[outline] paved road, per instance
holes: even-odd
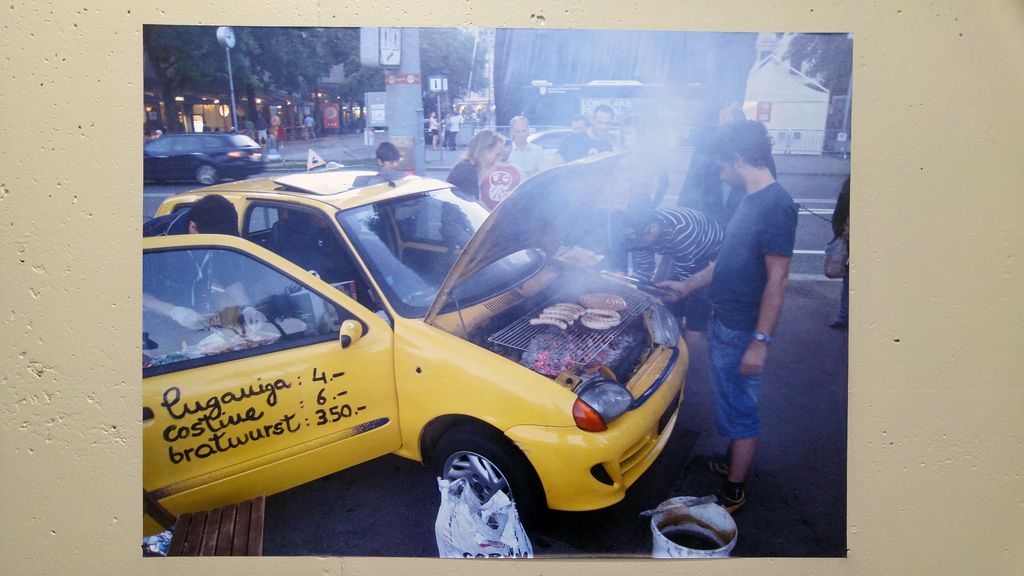
[[[845,556],[847,393],[847,334],[826,327],[838,301],[839,283],[822,277],[823,246],[832,237],[828,220],[843,174],[803,174],[780,175],[780,180],[806,210],[801,210],[790,287],[762,390],[764,432],[755,467],[748,481],[750,502],[736,517],[740,535],[734,556]],[[265,554],[275,555],[437,556],[433,527],[439,499],[434,476],[420,464],[390,455],[267,498]],[[691,351],[691,366],[680,421],[663,455],[621,503],[604,510],[586,513],[550,513],[530,535],[537,556],[649,556],[651,545],[649,523],[636,515],[673,496],[711,494],[720,480],[707,471],[702,455],[722,450],[713,422],[705,346],[701,344]],[[150,216],[164,196],[197,187],[188,183],[144,187],[144,213]]]
[[[740,536],[733,555],[753,557],[835,557],[845,555],[847,394],[847,334],[826,327],[838,287],[826,282],[800,281],[791,284],[762,391],[764,433],[754,469],[748,481],[750,503],[735,516]],[[439,501],[435,478],[424,466],[393,456],[387,456],[267,498],[265,554],[279,555],[394,556],[437,556],[433,526]],[[607,509],[585,513],[552,512],[530,535],[537,557],[590,556],[647,556],[651,550],[650,525],[637,514],[673,496],[711,494],[721,480],[706,469],[702,455],[723,449],[714,427],[705,346],[691,351],[691,367],[679,422],[664,453],[621,503]]]

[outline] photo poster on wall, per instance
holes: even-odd
[[[464,480],[483,506],[499,492],[512,499],[536,557],[705,556],[707,547],[742,557],[846,557],[849,204],[853,36],[845,33],[729,32],[575,29],[229,27],[233,46],[224,46],[217,26],[145,25],[143,34],[144,172],[142,482],[148,505],[142,531],[151,554],[177,553],[168,531],[180,517],[261,504],[261,552],[267,556],[438,556],[440,543],[438,480]],[[718,543],[672,536],[678,516],[640,516],[680,497],[720,496],[730,481],[728,448],[759,437],[739,508],[714,530]],[[760,303],[774,266],[785,264],[781,313],[746,326],[723,294],[739,282]],[[746,363],[745,350],[758,348],[768,358],[744,381],[745,400],[729,394],[716,366]],[[711,284],[677,302],[667,281],[689,280],[705,271]],[[723,134],[748,123],[749,148],[723,158]],[[733,361],[714,357],[730,322],[743,339]],[[769,190],[785,214],[755,225],[752,215]],[[750,257],[722,274],[744,238]],[[291,58],[271,57],[270,46],[290,45]],[[309,153],[325,159],[326,167],[306,170]],[[389,146],[398,156],[393,170],[381,159]]]

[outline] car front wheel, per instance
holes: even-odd
[[[523,522],[528,525],[537,519],[546,505],[541,487],[536,475],[525,456],[503,435],[494,429],[478,425],[459,425],[444,435],[434,451],[434,461],[438,466],[437,472],[441,477],[451,481],[461,478],[467,479],[470,488],[481,503],[486,502],[500,490],[512,499]]]
[[[196,169],[195,177],[198,182],[204,185],[210,185],[215,184],[218,180],[218,176],[216,168],[213,165],[205,164]]]

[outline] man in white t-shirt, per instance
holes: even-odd
[[[516,166],[522,178],[526,178],[547,167],[545,155],[543,149],[535,144],[526,142],[529,134],[529,124],[526,117],[520,115],[511,119],[509,125],[511,141],[511,146],[506,163]]]
[[[459,132],[463,118],[459,112],[448,116],[446,121],[447,125],[445,135],[445,147],[450,150],[454,151],[456,149],[458,132]]]

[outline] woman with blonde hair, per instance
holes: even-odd
[[[440,126],[435,112],[431,112],[428,119],[428,127],[432,140],[432,149],[436,151],[439,149],[439,128]]]
[[[493,130],[486,129],[479,132],[473,137],[461,159],[453,168],[446,179],[458,188],[464,196],[476,201],[480,201],[480,185],[483,180],[488,177],[504,150],[504,137]]]

